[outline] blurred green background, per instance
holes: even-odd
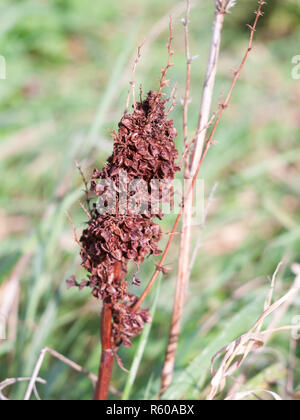
[[[72,229],[64,213],[68,210],[79,232],[83,228],[86,217],[77,202],[82,196],[81,178],[73,163],[77,159],[88,177],[95,166],[100,168],[113,148],[109,130],[116,127],[125,107],[130,71],[138,44],[146,37],[146,43],[136,77],[145,92],[158,86],[160,71],[167,59],[168,15],[174,16],[174,66],[169,73],[170,85],[166,92],[178,81],[179,95],[172,117],[179,132],[176,145],[182,151],[182,109],[179,98],[184,94],[185,74],[184,36],[181,22],[186,4],[176,0],[98,0],[90,2],[79,0],[0,0],[0,54],[6,58],[8,77],[0,82],[0,312],[7,311],[8,339],[0,342],[0,379],[30,376],[42,347],[48,345],[96,374],[100,355],[99,334],[99,305],[87,291],[66,291],[65,280],[72,274],[83,276]],[[165,398],[205,398],[210,378],[210,358],[222,347],[248,330],[262,312],[270,278],[280,260],[285,259],[285,268],[278,281],[276,297],[281,296],[293,283],[290,264],[299,260],[300,238],[299,218],[300,166],[299,159],[300,81],[292,78],[292,58],[300,53],[300,3],[292,0],[270,0],[256,35],[255,46],[216,135],[217,145],[210,151],[201,174],[205,181],[207,197],[215,182],[219,184],[204,232],[194,228],[194,247],[201,233],[203,242],[194,264],[178,352],[174,383]],[[160,283],[155,316],[136,379],[129,389],[132,399],[153,398],[158,392],[160,375],[168,334],[176,276],[179,237],[169,254],[168,263],[172,270]],[[256,0],[239,0],[232,13],[226,17],[214,103],[215,109],[221,93],[226,91],[231,82],[233,69],[239,64],[246,47],[249,34],[246,24],[253,22]],[[274,336],[267,350],[252,358],[244,371],[244,384],[248,387],[271,389],[286,398],[285,383],[290,350],[290,332],[283,332]],[[192,68],[192,103],[190,109],[190,136],[195,131],[210,40],[213,15],[213,0],[196,0],[191,15],[191,49],[193,55],[199,55]],[[48,355],[39,374],[48,384],[37,386],[42,399],[90,399],[92,394],[91,381]],[[119,393],[110,397],[118,399],[124,390],[127,375],[116,366],[112,383]],[[122,349],[119,354],[125,366],[129,369],[140,342],[137,338],[132,349]],[[294,316],[300,314],[299,297],[281,319],[282,326],[291,324]],[[153,270],[153,258],[143,264],[141,276],[145,285]],[[15,386],[4,392],[8,397],[22,399],[25,386]],[[294,392],[300,388],[299,358],[296,360]],[[167,233],[172,224],[172,215],[161,224]],[[146,303],[151,306],[155,298],[155,290]]]

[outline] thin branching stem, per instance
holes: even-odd
[[[186,197],[185,207],[183,214],[182,231],[177,282],[169,340],[162,375],[162,380],[161,393],[164,393],[171,383],[173,374],[178,340],[181,328],[181,322],[186,294],[189,281],[189,272],[191,248],[192,230],[193,193]],[[191,159],[188,153],[185,162],[185,177],[188,188],[196,171],[196,166],[200,160],[206,136],[207,128],[209,123],[219,55],[220,49],[222,32],[225,14],[222,10],[218,8],[218,2],[216,2],[215,14],[212,38],[209,58],[203,91],[199,120],[193,148],[191,150]],[[187,115],[189,97],[191,72],[191,61],[189,49],[188,21],[190,12],[190,2],[187,0],[187,9],[185,23],[185,38],[187,61],[187,84],[184,111],[184,143],[187,148]]]
[[[88,208],[89,211],[90,209],[90,203],[89,190],[88,183],[86,179],[82,169],[78,161],[75,161],[75,164],[81,176],[83,183],[85,187],[85,197]]]
[[[59,360],[63,363],[67,365],[76,371],[86,376],[92,381],[93,385],[96,384],[97,377],[76,363],[54,350],[48,347],[42,349],[36,364],[31,378],[29,378],[29,384],[25,395],[24,400],[30,400],[32,393],[35,388],[36,382],[41,382],[38,377],[46,354],[49,354]],[[17,381],[16,379],[12,381]]]
[[[158,94],[158,98],[161,94],[162,90],[167,83],[166,78],[168,71],[173,65],[171,61],[173,54],[174,56],[174,52],[172,49],[172,42],[174,38],[173,36],[172,17],[171,15],[169,18],[169,41],[167,46],[168,50],[168,61],[166,66],[162,71],[162,75],[160,81],[160,85]]]
[[[191,71],[192,59],[190,54],[189,31],[189,23],[191,7],[191,3],[190,0],[187,0],[187,6],[185,19],[182,21],[184,26],[185,38],[185,42],[186,64],[186,84],[184,101],[183,110],[183,123],[184,141],[184,145],[186,149],[188,142],[188,111],[190,99],[191,79]]]
[[[256,18],[254,23],[251,29],[251,34],[246,53],[243,59],[238,71],[236,71],[229,92],[223,105],[214,124],[213,128],[210,134],[205,143],[205,147],[197,168],[196,172],[193,178],[192,184],[187,192],[187,196],[192,193],[192,191],[195,185],[196,181],[204,160],[211,145],[214,137],[215,132],[220,122],[222,117],[225,110],[229,104],[232,94],[238,80],[243,69],[247,59],[252,49],[254,34],[255,33],[259,17],[262,16],[262,8],[265,3],[264,1],[259,1],[259,6],[256,12]],[[183,213],[184,205],[184,201],[171,231],[168,242],[164,251],[160,262],[159,267],[163,266],[166,259],[174,238],[181,218]],[[148,295],[159,274],[162,271],[157,267],[146,288],[141,296],[134,306],[133,305],[132,311],[136,311],[140,306]]]
[[[132,79],[130,83],[130,87],[129,87],[125,113],[127,113],[129,108],[130,100],[131,92],[132,94],[133,105],[134,109],[136,106],[135,87],[136,85],[135,76],[138,64],[141,58],[142,54],[142,49],[144,45],[145,41],[143,41],[138,47],[137,55],[134,61],[133,67],[132,70]]]

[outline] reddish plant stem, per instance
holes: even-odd
[[[174,52],[172,49],[173,33],[172,22],[172,18],[170,15],[169,20],[169,30],[170,36],[169,34],[168,51],[168,61],[166,67],[162,70],[162,74],[160,82],[160,89],[159,87],[158,97],[161,95],[163,87],[167,84],[165,83],[167,83],[165,79],[168,72],[169,68],[173,66],[173,65],[171,62],[172,57],[174,53]]]
[[[112,372],[114,360],[114,355],[111,346],[111,320],[112,312],[110,304],[104,303],[102,312],[101,321],[101,337],[102,347],[101,360],[99,369],[98,380],[96,388],[94,395],[94,400],[107,400],[108,396],[108,391],[111,379]]]
[[[94,395],[94,400],[108,400],[108,392],[110,384],[112,373],[114,361],[114,353],[112,347],[112,307],[111,303],[104,302],[102,311],[101,320],[101,341],[102,347],[101,358],[98,376],[98,379]],[[121,271],[121,263],[117,262],[115,265],[114,275],[115,279],[119,278]]]
[[[189,21],[190,17],[191,5],[190,0],[187,0],[187,5],[186,16],[183,22],[184,26],[185,38],[186,64],[187,62],[186,79],[186,85],[184,101],[183,110],[183,125],[184,139],[184,143],[185,151],[188,147],[188,116],[190,96],[191,84],[191,71],[192,59],[190,54],[189,33]],[[185,170],[188,170],[188,159],[185,160],[186,166]]]

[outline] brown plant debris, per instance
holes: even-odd
[[[89,273],[86,279],[78,283],[73,275],[67,282],[68,287],[90,287],[94,296],[111,305],[112,313],[112,344],[115,349],[121,344],[130,348],[132,339],[141,333],[145,323],[151,322],[151,317],[147,309],[140,308],[133,312],[132,308],[139,298],[129,292],[126,278],[128,262],[134,262],[138,267],[148,255],[158,256],[161,252],[157,247],[162,235],[160,226],[154,223],[153,218],[163,216],[159,208],[153,213],[153,195],[157,203],[169,200],[172,195],[172,181],[179,168],[176,162],[178,155],[174,142],[177,133],[172,121],[167,118],[165,107],[167,100],[162,99],[162,93],[150,91],[144,101],[134,104],[132,114],[125,113],[120,121],[118,132],[114,132],[114,149],[102,171],[95,169],[89,187],[99,202],[88,209],[90,217],[80,239],[82,265]],[[133,207],[127,202],[128,184],[136,180],[141,180],[148,193],[151,193],[151,203],[147,195],[146,201],[138,189],[130,194],[136,203]],[[153,183],[153,180],[158,180],[164,183]],[[120,174],[126,173],[125,181]],[[120,267],[117,276],[116,266]],[[107,188],[108,183],[114,188]],[[136,213],[136,205],[140,207]]]

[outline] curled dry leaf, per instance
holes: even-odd
[[[23,382],[27,382],[31,380],[31,378],[8,378],[0,383],[0,400],[8,401],[10,399],[6,398],[3,394],[3,391],[7,388],[17,383]],[[47,384],[46,383],[46,381],[44,379],[37,377],[35,381],[35,383]],[[40,400],[40,398],[38,394],[34,383],[34,391],[37,399]]]
[[[251,390],[237,393],[226,398],[225,400],[232,400],[236,401],[238,400],[242,400],[248,397],[256,397],[257,395],[258,394],[263,392],[271,396],[274,400],[278,401],[282,401],[282,399],[278,394],[271,391],[266,390],[262,389],[257,389],[259,390]]]

